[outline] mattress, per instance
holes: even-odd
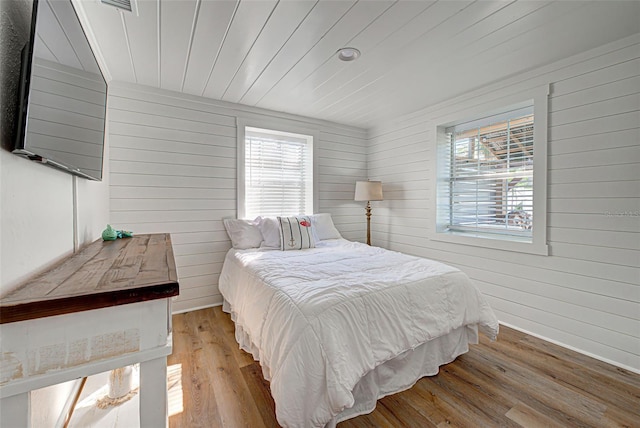
[[[476,328],[494,340],[498,331],[498,320],[477,287],[458,269],[433,261],[339,239],[320,242],[314,249],[294,251],[260,250],[230,250],[226,256],[219,282],[225,305],[236,325],[236,338],[243,349],[260,361],[264,377],[269,381],[279,423],[285,427],[323,427],[371,409],[371,404],[362,404],[360,394],[368,374],[379,374],[379,369],[403,360],[413,360],[410,379],[404,371],[399,381],[387,382],[381,390],[371,392],[375,398],[410,386],[420,377],[433,372],[413,357],[418,349],[438,364],[445,363],[466,350],[467,342],[473,341]],[[433,350],[439,342],[445,343],[446,350]],[[435,361],[431,355],[440,355]]]

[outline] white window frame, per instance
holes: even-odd
[[[247,127],[263,129],[282,134],[282,135],[293,134],[297,136],[302,135],[311,137],[312,152],[313,198],[313,205],[310,212],[298,214],[312,214],[317,210],[319,205],[317,178],[318,174],[317,162],[318,130],[314,128],[292,120],[278,118],[246,117],[236,117],[237,137],[237,218],[242,219],[246,218],[246,213],[245,204],[246,200],[245,165],[245,133]]]
[[[428,237],[432,240],[502,250],[542,255],[549,255],[546,239],[547,228],[547,149],[549,84],[515,95],[504,97],[453,113],[442,117],[436,122],[432,122],[430,127],[433,133],[432,145],[435,155],[431,157],[431,174],[432,186],[430,207],[433,214]],[[533,226],[531,243],[507,239],[487,233],[464,234],[446,230],[449,219],[438,206],[449,205],[449,174],[445,166],[449,153],[449,145],[445,133],[445,129],[459,124],[502,113],[523,106],[534,105],[534,126],[533,205]]]

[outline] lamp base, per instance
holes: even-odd
[[[367,201],[366,211],[367,223],[367,239],[366,241],[367,245],[371,246],[371,235],[370,228],[371,214],[371,210],[370,201]]]

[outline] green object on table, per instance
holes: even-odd
[[[107,225],[107,227],[102,233],[102,237],[104,241],[110,241],[115,240],[119,238],[129,238],[133,236],[133,232],[130,231],[118,230],[113,229],[111,225]]]
[[[118,238],[118,234],[116,230],[113,229],[111,225],[107,225],[107,227],[102,233],[102,239],[105,241],[115,240]]]
[[[120,238],[128,238],[133,236],[133,233],[130,231],[118,230],[117,233],[117,237]]]

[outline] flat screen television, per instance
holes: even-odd
[[[102,180],[107,84],[70,0],[34,0],[31,27],[30,39],[22,51],[22,64],[18,128],[13,153],[91,180]]]

